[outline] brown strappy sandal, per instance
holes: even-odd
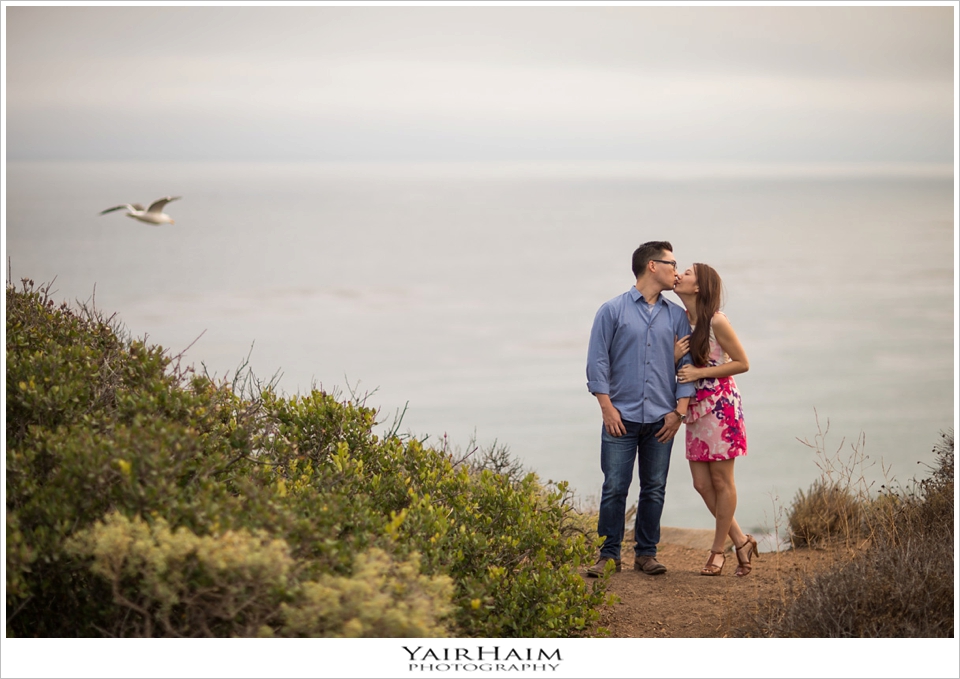
[[[758,544],[756,540],[753,536],[748,534],[744,543],[735,550],[738,561],[738,566],[735,572],[736,577],[743,577],[749,574],[752,570],[751,560],[754,555],[759,555]],[[741,553],[745,551],[745,556]]]
[[[710,555],[705,566],[701,569],[700,574],[706,576],[717,576],[721,575],[722,569],[725,562],[725,558],[722,551],[715,551],[711,550]],[[718,567],[714,562],[715,555],[720,555],[723,559]]]

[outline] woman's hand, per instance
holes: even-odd
[[[679,383],[686,383],[695,382],[698,380],[704,378],[703,369],[697,368],[691,365],[685,365],[677,373]]]
[[[689,341],[690,335],[688,335],[676,340],[674,349],[675,363],[679,362],[682,357],[689,351]]]

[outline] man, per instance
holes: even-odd
[[[635,570],[651,575],[663,574],[667,569],[656,560],[665,490],[673,439],[685,417],[690,397],[695,393],[695,383],[677,384],[677,369],[691,361],[688,353],[676,364],[674,358],[674,340],[692,333],[685,309],[661,296],[662,291],[672,290],[677,282],[677,265],[669,241],[646,242],[633,253],[632,265],[637,284],[627,292],[603,304],[596,315],[589,342],[587,369],[587,388],[597,397],[602,413],[601,467],[604,475],[597,533],[605,538],[597,563],[586,570],[589,576],[601,575],[608,561],[613,560],[616,572],[621,570],[620,554],[624,531],[626,498],[631,484],[634,462],[638,460],[640,492],[635,524]]]

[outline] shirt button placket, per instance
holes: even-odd
[[[650,335],[653,323],[653,314],[648,325],[646,336],[648,349],[646,353],[646,357],[648,380],[648,385],[651,378],[653,378],[651,364],[650,352],[652,344]],[[650,391],[649,388],[645,390],[645,409],[650,400],[650,396],[649,395]],[[646,410],[644,413],[646,420]]]
[[[650,379],[649,375],[650,365],[649,351],[644,351],[645,365],[644,370],[645,384],[641,406],[642,417],[642,421],[646,421],[646,406],[649,400],[649,388]],[[647,340],[647,347],[650,347],[650,324],[648,323],[644,339]]]

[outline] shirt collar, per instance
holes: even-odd
[[[642,299],[646,302],[646,298],[639,292],[635,286],[632,286],[629,292],[633,301],[636,302]],[[666,305],[666,300],[662,291],[658,298],[657,305]]]

